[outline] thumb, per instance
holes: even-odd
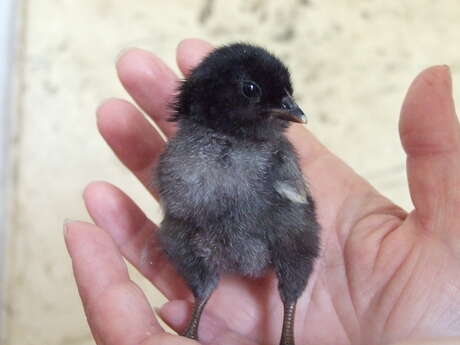
[[[407,172],[411,196],[415,207],[415,214],[425,229],[435,231],[447,231],[455,227],[453,223],[456,218],[456,213],[460,204],[460,137],[459,124],[455,111],[452,95],[452,86],[449,68],[445,66],[436,66],[427,69],[418,75],[410,87],[402,107],[400,122],[400,133],[402,144],[407,154]]]

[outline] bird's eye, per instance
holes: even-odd
[[[255,83],[251,81],[243,81],[242,86],[242,92],[245,97],[253,101],[258,101],[260,98],[262,93],[260,87]]]

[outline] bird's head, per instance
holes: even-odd
[[[182,83],[175,107],[175,119],[196,122],[220,132],[235,134],[248,135],[273,135],[275,131],[281,133],[283,129],[288,127],[290,121],[297,122],[306,122],[306,116],[292,98],[292,87],[288,70],[280,60],[262,48],[246,44],[233,44],[216,49],[212,52],[193,70],[188,78]]]

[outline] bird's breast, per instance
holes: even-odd
[[[270,173],[271,163],[271,155],[269,151],[254,147],[242,147],[211,145],[202,145],[181,150],[176,150],[167,155],[163,159],[159,173],[160,190],[163,206],[176,217],[189,219],[200,223],[219,222],[224,218],[233,221],[248,222],[255,221],[267,206],[267,177]]]
[[[228,231],[217,225],[199,229],[191,238],[189,244],[196,255],[205,259],[208,264],[214,266],[214,269],[219,272],[235,272],[244,275],[254,277],[262,275],[269,266],[270,262],[269,247],[266,239],[259,235],[236,228],[228,229]]]

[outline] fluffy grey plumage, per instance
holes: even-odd
[[[281,344],[293,345],[292,325],[296,301],[305,288],[319,250],[319,226],[316,220],[314,203],[304,181],[293,147],[283,134],[290,121],[302,122],[304,115],[291,97],[292,89],[288,70],[278,59],[263,49],[245,44],[234,44],[217,49],[201,62],[182,85],[177,99],[175,116],[179,129],[176,136],[170,140],[159,164],[157,174],[161,199],[165,215],[159,233],[160,243],[195,295],[195,310],[185,335],[195,339],[202,309],[222,274],[231,272],[250,277],[260,276],[270,269],[274,269],[278,275],[280,295],[286,309]]]

